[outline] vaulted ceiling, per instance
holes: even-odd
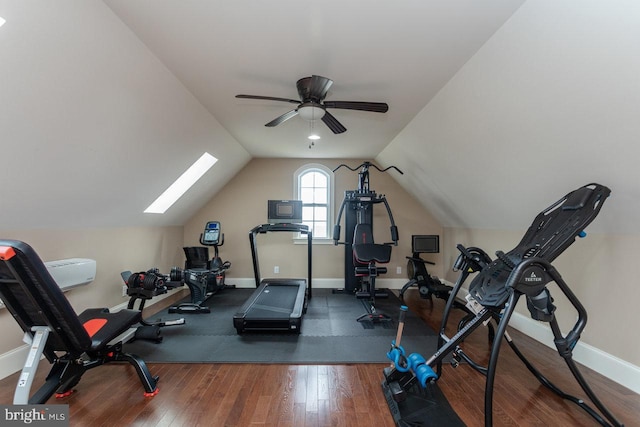
[[[447,226],[487,228],[523,228],[540,209],[574,188],[595,180],[611,187],[616,201],[600,227],[609,232],[639,231],[634,217],[640,206],[637,171],[640,100],[640,61],[634,53],[640,41],[640,7],[633,1],[549,1],[498,0],[490,1],[402,0],[393,2],[345,1],[304,2],[299,0],[265,1],[75,0],[21,2],[0,0],[0,16],[8,21],[0,30],[2,98],[0,116],[2,155],[0,228],[136,226],[183,224],[253,157],[288,157],[376,159],[381,165],[397,165],[406,173],[397,180]],[[322,139],[309,149],[310,124],[297,116],[273,128],[263,125],[296,106],[279,101],[236,99],[239,93],[297,99],[296,80],[315,74],[333,79],[326,100],[387,102],[390,110],[386,114],[338,109],[329,110],[349,130],[336,136],[320,121],[312,126]],[[204,151],[222,160],[163,216],[147,216],[141,211]]]

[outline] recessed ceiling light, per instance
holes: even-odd
[[[316,134],[313,134],[308,136],[308,139],[313,141],[321,139],[321,137],[320,136]]]
[[[146,213],[158,213],[163,214],[167,210],[216,163],[218,159],[206,152],[190,167],[170,186],[143,212]]]
[[[5,24],[6,20],[4,18],[0,17],[0,27]]]

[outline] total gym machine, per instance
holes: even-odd
[[[210,313],[210,308],[203,304],[209,298],[220,290],[235,288],[235,285],[225,285],[226,271],[231,268],[231,262],[220,259],[218,247],[224,245],[224,235],[221,231],[220,221],[211,221],[206,223],[204,231],[200,236],[201,247],[183,247],[186,258],[185,268],[173,267],[170,273],[170,280],[186,284],[189,288],[191,296],[191,302],[183,303],[169,308],[169,313]],[[210,260],[208,247],[214,247],[214,257]]]
[[[398,230],[386,197],[370,189],[369,171],[371,167],[381,172],[385,172],[392,168],[401,174],[404,173],[393,165],[383,169],[369,162],[364,162],[354,169],[342,163],[332,171],[334,172],[343,167],[353,171],[359,170],[358,190],[349,190],[345,193],[334,228],[333,235],[334,245],[345,244],[345,288],[335,292],[355,293],[356,297],[361,299],[367,311],[356,320],[361,321],[386,321],[391,320],[387,315],[376,311],[375,304],[375,297],[383,298],[388,296],[386,290],[376,289],[375,284],[376,277],[380,274],[385,274],[387,269],[378,265],[388,263],[391,256],[391,245],[397,246],[398,238]],[[382,244],[376,244],[373,239],[373,209],[376,204],[384,204],[390,223],[391,242]],[[340,243],[341,228],[340,223],[343,213],[345,214],[345,240]]]
[[[496,337],[504,337],[509,346],[541,384],[548,388],[559,396],[576,404],[603,426],[618,426],[622,425],[597,397],[581,374],[572,358],[572,353],[586,324],[587,314],[585,309],[551,262],[574,242],[576,237],[586,237],[584,229],[594,220],[611,191],[607,187],[597,184],[589,184],[569,193],[537,216],[518,245],[508,253],[496,252],[497,259],[491,261],[482,250],[457,245],[460,253],[455,266],[460,275],[447,301],[440,329],[438,351],[427,359],[416,353],[407,356],[404,349],[394,343],[387,356],[393,363],[393,367],[385,368],[382,386],[390,409],[398,425],[464,425],[438,388],[437,381],[441,374],[442,361],[447,355],[452,354],[454,368],[462,358],[474,369],[486,376],[484,399],[485,426],[492,426],[493,386],[502,339],[495,339],[492,344],[488,367],[479,366],[459,346],[477,327],[489,321],[497,322]],[[507,324],[521,296],[526,297],[527,306],[533,319],[549,323],[557,350],[566,363],[571,372],[598,412],[581,399],[565,393],[543,376],[525,357],[507,333]],[[446,337],[445,330],[449,313],[461,287],[470,274],[478,272],[469,285],[468,307],[476,313],[473,318],[460,327],[454,337]],[[555,316],[555,308],[548,285],[554,282],[577,312],[577,322],[564,336]]]

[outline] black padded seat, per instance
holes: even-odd
[[[367,263],[374,261],[378,263],[388,263],[390,260],[392,250],[391,246],[386,245],[368,244],[357,244],[353,246],[354,254],[358,262]]]
[[[105,308],[88,309],[78,316],[42,261],[31,246],[23,242],[14,240],[0,240],[0,297],[19,325],[32,342],[29,353],[14,395],[14,404],[43,404],[56,392],[59,398],[68,395],[86,370],[114,361],[126,361],[134,367],[145,389],[145,396],[155,395],[158,390],[156,385],[158,378],[151,375],[142,359],[122,351],[122,341],[115,340],[141,320],[141,312],[137,310],[124,310],[114,313]],[[45,383],[30,397],[30,390],[38,365],[30,362],[39,359],[43,354],[52,366]]]
[[[387,263],[390,261],[392,249],[390,245],[375,244],[373,240],[373,232],[370,224],[357,224],[354,233],[354,241],[352,247],[356,261],[367,264],[372,261],[379,263]]]
[[[95,351],[105,348],[107,344],[124,332],[128,330],[132,325],[141,321],[142,315],[141,311],[124,309],[114,313],[109,312],[108,308],[94,308],[83,311],[78,317],[91,339],[91,344],[90,349]]]

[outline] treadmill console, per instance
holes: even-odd
[[[211,221],[206,224],[202,238],[201,243],[205,245],[212,246],[220,244],[220,222],[216,221]]]
[[[268,200],[268,222],[271,224],[278,224],[282,223],[297,224],[302,223],[302,200]]]

